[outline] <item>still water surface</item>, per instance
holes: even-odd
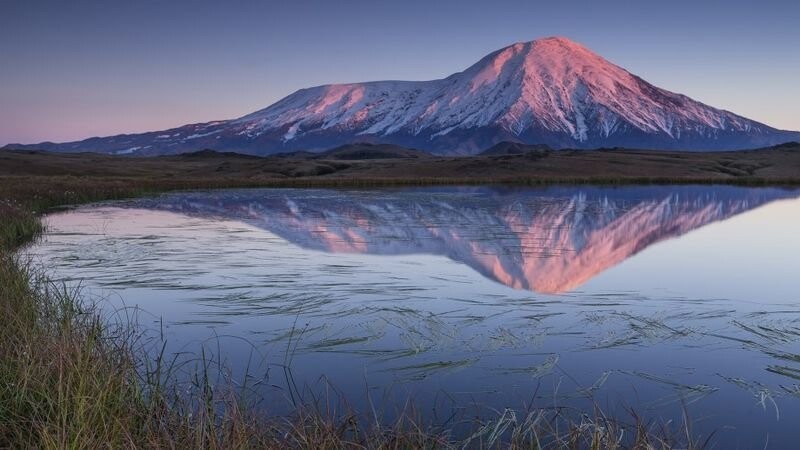
[[[505,188],[450,188],[355,190],[271,189],[174,193],[146,199],[92,205],[47,216],[47,237],[29,251],[57,279],[80,285],[111,312],[124,306],[141,308],[140,324],[166,340],[170,353],[197,354],[202,346],[238,374],[248,370],[269,378],[260,388],[273,411],[288,410],[293,401],[334,388],[357,410],[373,406],[387,419],[411,398],[417,410],[434,420],[444,420],[454,411],[491,416],[492,409],[565,406],[587,409],[598,403],[607,413],[623,415],[628,406],[651,419],[680,421],[684,407],[693,421],[693,432],[706,435],[716,430],[715,441],[724,448],[786,448],[796,442],[800,403],[800,191],[775,188],[664,186],[660,187],[511,189]]]

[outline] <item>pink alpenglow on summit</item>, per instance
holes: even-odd
[[[630,147],[647,149],[728,150],[767,146],[800,139],[800,132],[782,131],[723,110],[717,109],[681,95],[656,87],[567,38],[553,37],[510,45],[491,54],[465,70],[438,81],[384,81],[318,86],[298,91],[264,109],[234,120],[197,124],[158,132],[90,139],[74,143],[33,145],[29,147],[61,151],[101,151],[110,153],[169,154],[208,148],[258,154],[269,154],[297,150],[322,150],[345,144],[360,142],[389,143],[445,154],[474,154],[503,141],[548,145],[554,148]]]

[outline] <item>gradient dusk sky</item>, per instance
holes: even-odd
[[[298,89],[320,84],[388,79],[422,80],[440,78],[464,69],[492,51],[512,43],[554,35],[567,36],[656,85],[779,128],[800,130],[800,1],[681,0],[652,2],[614,1],[487,1],[483,0],[437,1],[228,1],[0,0],[0,144],[75,140],[93,136],[164,129],[188,123],[234,118],[262,108]]]

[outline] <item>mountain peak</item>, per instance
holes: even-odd
[[[599,58],[599,56],[585,46],[568,38],[560,36],[551,36],[528,41],[517,42],[497,51],[496,53],[509,49],[516,52],[522,52],[534,55],[551,55],[566,58],[579,58],[592,57]]]
[[[606,60],[582,45],[565,37],[548,37],[525,42],[518,42],[490,54],[464,72],[468,76],[474,76],[473,87],[502,79],[506,83],[510,82],[519,85],[521,99],[532,106],[546,98],[568,96],[559,100],[572,104],[577,97],[584,97],[588,94],[615,95],[618,88],[623,87],[630,91],[638,90],[639,79],[623,69]],[[551,109],[552,105],[548,104],[545,109]]]
[[[512,44],[493,52],[480,61],[492,60],[502,55],[526,55],[530,57],[565,58],[584,58],[589,57],[598,58],[600,57],[584,46],[568,38],[559,36],[553,36],[527,41],[522,41]]]
[[[532,47],[538,47],[542,48],[553,47],[558,47],[571,50],[587,50],[586,47],[579,43],[566,37],[560,36],[548,36],[550,37],[545,37],[526,42],[523,44],[528,44]]]

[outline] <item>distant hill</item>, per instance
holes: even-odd
[[[254,159],[261,158],[258,156],[233,152],[222,152],[211,149],[205,149],[200,151],[183,153],[178,156],[182,158],[193,159],[202,159],[207,158],[218,159],[235,158]]]
[[[314,155],[318,159],[358,160],[379,159],[415,159],[432,157],[429,153],[415,149],[411,149],[389,144],[380,144],[358,143],[354,144],[345,145]]]
[[[530,145],[513,142],[502,142],[480,153],[481,156],[492,156],[513,155],[530,154],[528,153],[544,154],[552,150],[549,146],[541,144],[535,145]]]
[[[330,150],[315,153],[306,151],[293,152],[277,154],[275,156],[287,158],[306,159],[347,160],[393,159],[412,159],[427,158],[431,157],[430,153],[389,144],[356,143],[340,146]]]

